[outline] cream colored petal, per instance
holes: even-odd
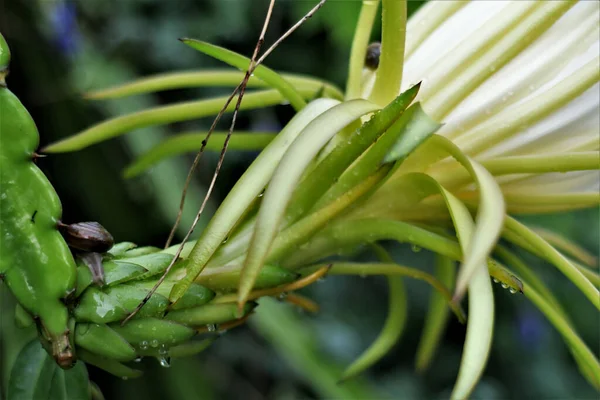
[[[586,64],[578,59],[581,54],[597,46],[599,16],[598,12],[590,12],[595,5],[591,2],[582,7],[576,6],[571,9],[534,43],[485,82],[448,115],[446,125],[441,133],[453,139],[476,124],[485,121],[500,111],[533,95],[537,90],[535,89],[564,76],[566,72],[572,72],[572,66]],[[563,27],[568,21],[571,29]],[[570,68],[566,69],[571,59]]]
[[[598,83],[561,109],[529,128],[489,149],[481,154],[481,158],[518,153],[524,154],[519,148],[526,146],[536,152],[535,145],[559,140],[566,148],[573,143],[599,136],[600,116],[599,112],[600,102],[600,86]]]
[[[515,192],[519,191],[536,193],[540,194],[547,193],[560,193],[567,192],[580,193],[584,192],[597,193],[600,189],[600,171],[575,171],[564,173],[552,173],[534,176],[523,179],[517,179],[508,183],[502,184],[503,191]]]
[[[513,2],[507,1],[475,1],[467,4],[443,23],[426,39],[422,43],[405,62],[405,69],[403,83],[403,90],[422,80],[427,78],[437,65],[442,64],[445,60],[458,46],[462,45],[465,53],[469,52],[467,46],[474,32],[481,30],[488,24],[493,21],[495,16]]]

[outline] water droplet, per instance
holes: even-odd
[[[158,360],[161,367],[165,368],[169,368],[171,365],[171,361],[170,357],[160,357],[156,359]]]
[[[515,294],[517,291],[517,289],[511,287],[510,289],[509,287],[509,291],[511,294]]]
[[[277,299],[281,301],[281,300],[285,300],[286,296],[287,298],[287,293],[285,292],[280,293],[277,297]]]
[[[127,376],[124,376],[120,378],[125,381],[129,379],[128,378]]]
[[[139,347],[141,350],[145,350],[148,349],[149,345],[147,341],[143,341],[139,343]]]
[[[159,348],[158,353],[163,356],[168,354],[168,347],[167,349],[166,345],[162,344]]]
[[[207,324],[206,327],[209,333],[210,332],[215,332],[217,329],[217,325],[215,324]]]
[[[141,356],[137,356],[139,357],[136,357],[133,361],[137,363],[141,362],[143,359],[143,357]]]
[[[416,253],[416,252],[420,252],[422,250],[421,247],[418,246],[413,244],[411,247],[412,251]]]
[[[507,289],[509,286],[509,285],[505,283],[501,283],[501,285],[503,289]]]
[[[151,341],[150,344],[153,348],[154,348],[158,347],[159,343],[158,340],[155,339]]]
[[[225,237],[222,242],[222,244],[226,244],[229,238],[227,237]]]
[[[493,278],[493,282],[495,283],[499,283],[499,280],[497,278]]]

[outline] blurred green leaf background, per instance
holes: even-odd
[[[430,370],[421,375],[414,372],[415,352],[423,326],[430,290],[423,282],[407,281],[409,310],[407,328],[394,350],[365,374],[348,383],[336,384],[342,370],[373,341],[383,324],[387,310],[386,286],[384,278],[334,277],[302,291],[322,305],[319,315],[308,315],[273,300],[262,303],[263,312],[251,319],[249,325],[229,332],[195,358],[174,360],[170,369],[161,368],[155,360],[143,360],[144,378],[124,382],[90,366],[90,375],[109,399],[210,399],[233,398],[258,399],[351,398],[360,399],[447,399],[457,373],[466,328],[453,320]],[[195,37],[250,56],[267,8],[267,0],[28,0],[5,2],[0,13],[0,26],[14,53],[8,85],[19,96],[38,124],[42,145],[70,135],[108,117],[156,105],[227,93],[227,89],[210,88],[171,91],[103,102],[84,101],[81,93],[151,74],[178,70],[226,67],[176,41],[180,37]],[[162,246],[177,212],[180,192],[193,155],[163,162],[142,177],[127,181],[120,176],[127,163],[168,135],[210,127],[210,118],[197,121],[141,130],[79,152],[57,155],[40,160],[39,166],[48,174],[64,204],[63,221],[99,220],[118,240]],[[472,398],[478,399],[594,399],[598,396],[580,375],[561,338],[538,311],[523,298],[496,286],[497,318],[494,345],[486,371]],[[330,0],[319,13],[281,45],[265,63],[277,70],[321,76],[343,87],[354,26],[361,5],[359,0]],[[549,265],[523,253],[565,305],[584,340],[599,354],[600,316],[577,290]],[[597,256],[600,239],[598,208],[566,214],[528,218],[522,220],[561,232]],[[2,285],[0,331],[2,388],[6,387],[10,367],[21,346],[35,334],[13,326],[14,301]],[[281,106],[240,114],[238,130],[279,130],[294,113],[290,106]],[[279,0],[265,41],[271,43],[317,2],[305,0]],[[204,223],[256,154],[229,152]],[[187,203],[180,238],[194,215],[217,161],[215,154],[203,158]],[[415,252],[409,247],[387,244],[396,260],[432,271],[433,257],[425,252]],[[409,12],[414,12],[423,2],[409,1]],[[230,120],[225,116],[219,127],[227,127]]]

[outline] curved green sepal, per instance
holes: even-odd
[[[137,348],[139,352],[149,348],[157,349],[160,345],[169,347],[189,339],[196,334],[195,330],[191,328],[175,322],[156,318],[144,318],[146,319],[133,320],[122,326],[118,323],[114,323],[109,325],[115,332],[121,336],[128,342]]]
[[[120,335],[106,325],[95,324],[77,323],[75,330],[75,344],[79,347],[83,348],[98,355],[119,361],[131,361],[136,357],[136,353],[133,347]]]
[[[259,65],[253,72],[254,76],[259,78],[272,87],[276,89],[289,101],[292,106],[297,112],[307,105],[302,96],[297,92],[293,86],[277,73],[263,65]],[[187,45],[203,53],[220,60],[241,70],[246,71],[248,70],[251,60],[248,58],[226,49],[209,43],[193,39],[183,38],[181,41]]]
[[[207,132],[193,133],[180,134],[166,139],[139,157],[124,170],[124,178],[131,178],[140,174],[166,158],[190,152],[197,152],[201,147],[203,142],[207,136]],[[275,137],[277,133],[245,132],[237,132],[230,137],[228,144],[228,151],[235,150],[251,151],[252,150],[261,150],[269,144]],[[227,132],[212,132],[211,139],[205,146],[205,151],[220,151],[227,136]]]
[[[93,365],[113,375],[124,379],[137,378],[143,375],[142,371],[135,370],[115,360],[100,356],[85,350],[81,349],[78,353],[79,358],[86,363]]]
[[[241,318],[251,312],[258,304],[254,302],[247,302],[238,316],[237,305],[232,303],[226,304],[210,304],[190,309],[170,311],[165,317],[166,320],[170,320],[190,326],[198,327],[205,325],[213,325]]]

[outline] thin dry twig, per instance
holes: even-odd
[[[212,192],[226,153],[229,141],[233,131],[240,106],[248,81],[254,71],[279,44],[307,20],[313,16],[324,4],[328,0],[322,0],[302,18],[270,46],[261,57],[257,60],[258,54],[263,43],[267,28],[270,21],[275,0],[271,0],[269,6],[263,27],[257,43],[248,69],[241,83],[234,90],[216,117],[203,142],[201,148],[197,154],[187,176],[183,191],[177,218],[168,238],[165,248],[169,246],[174,236],[174,234],[181,220],[182,215],[188,188],[194,171],[198,164],[210,137],[220,119],[235,96],[239,93],[230,128],[224,142],[214,174],[206,194],[199,210],[191,226],[178,249],[171,262],[159,280],[142,301],[123,321],[121,325],[125,324],[138,313],[164,281],[182,252],[184,244],[193,232],[208,201]]]
[[[229,130],[222,149],[217,166],[210,185],[191,227],[188,231],[181,245],[178,249],[171,262],[159,280],[142,301],[123,321],[121,325],[126,324],[146,303],[164,281],[183,250],[183,245],[189,238],[198,222],[211,194],[223,161],[227,146],[235,124],[237,115],[246,86],[249,79],[256,66],[256,59],[263,43],[267,28],[270,21],[275,0],[271,0],[267,12],[261,33],[258,40],[248,69],[241,83],[233,91],[215,119],[208,132],[207,137],[203,140],[201,148],[197,154],[187,176],[183,191],[177,218],[169,236],[165,248],[168,247],[180,222],[187,192],[194,171],[197,166],[211,135],[220,119],[236,94],[239,92],[238,100],[234,111],[232,123]]]

